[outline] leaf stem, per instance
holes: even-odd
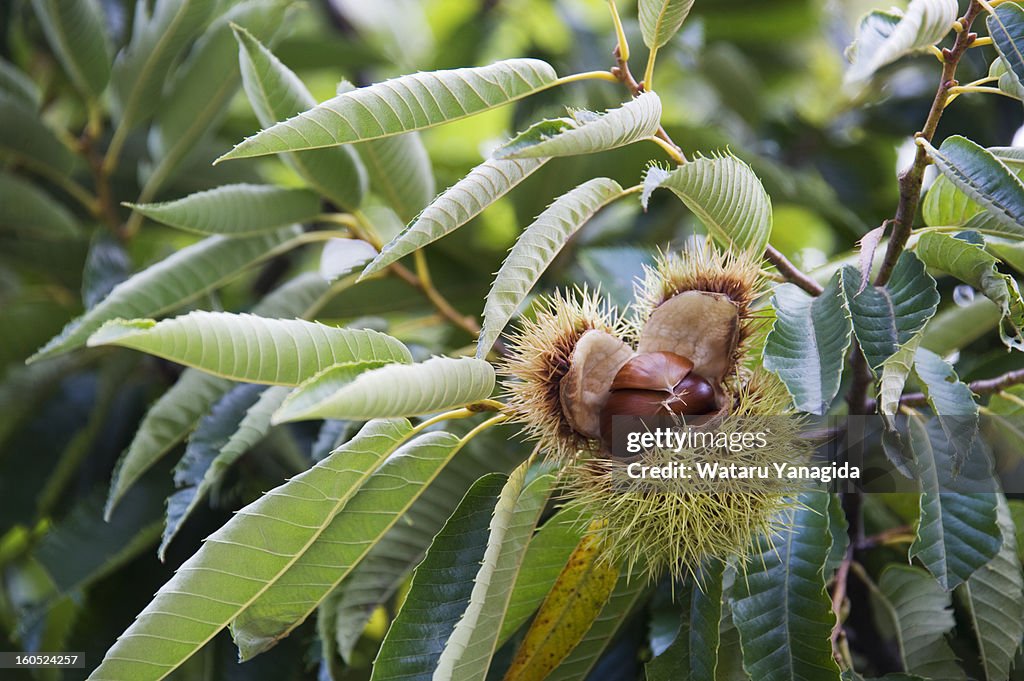
[[[650,50],[644,73],[644,77],[642,82],[645,90],[649,91],[653,91],[653,76],[656,58],[658,51],[658,47],[652,47]]]
[[[893,233],[875,283],[880,286],[887,282],[911,234],[919,206],[925,170],[928,164],[927,152],[919,145],[912,165],[899,175],[899,200],[893,223]],[[958,85],[955,78],[959,62],[970,45],[976,40],[977,36],[969,30],[972,23],[981,12],[985,0],[972,0],[967,12],[958,22],[963,30],[958,32],[953,47],[943,50],[944,61],[940,83],[924,126],[916,136],[932,142],[946,105],[950,90]]]
[[[630,55],[629,48],[619,13],[614,0],[608,0],[609,9],[610,9],[616,33],[618,47],[620,54],[622,54],[624,60],[628,60]]]
[[[597,70],[579,73],[559,78],[551,83],[550,87],[576,82],[590,80],[602,80],[610,82],[619,82],[618,78],[608,71]]]
[[[978,47],[992,45],[993,41],[991,37],[981,37],[974,40],[970,47]]]
[[[657,136],[651,136],[646,139],[662,147],[677,165],[681,165],[685,163],[685,160],[678,147],[662,138]]]
[[[976,93],[995,94],[1004,96],[1015,99],[1013,96],[996,87],[991,87],[966,85],[964,86],[956,86],[949,89],[949,97],[947,101],[946,107],[960,95],[967,93]]]
[[[823,287],[811,277],[800,270],[779,251],[770,244],[766,246],[764,257],[775,266],[786,280],[798,286],[805,291],[813,296],[821,295]]]
[[[460,446],[463,445],[471,440],[482,432],[509,419],[509,416],[505,414],[500,414],[481,423],[475,427],[460,439]]]

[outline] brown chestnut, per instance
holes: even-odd
[[[611,390],[632,389],[659,390],[668,391],[685,379],[693,368],[693,363],[685,357],[671,352],[653,352],[635,355],[620,368],[611,385]]]
[[[717,407],[714,389],[706,379],[691,373],[678,383],[674,389],[675,400],[672,405],[672,409],[675,413],[687,415],[702,415],[714,411]],[[680,408],[675,407],[676,403],[681,404]]]

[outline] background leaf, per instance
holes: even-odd
[[[645,669],[648,681],[678,681],[686,679],[714,679],[718,664],[723,590],[722,582],[724,567],[723,563],[716,563],[703,569],[684,587],[679,601],[682,613],[681,626],[674,642],[662,653],[646,664]]]
[[[93,0],[32,0],[33,7],[49,43],[70,78],[81,91],[95,100],[105,89],[110,73],[112,49],[103,24],[103,16],[99,4]]]
[[[485,302],[483,327],[477,346],[477,357],[485,356],[503,329],[539,278],[570,237],[602,208],[622,195],[622,188],[618,183],[606,178],[595,178],[579,186],[555,200],[522,234],[497,273]]]
[[[837,273],[819,296],[812,297],[793,284],[783,284],[775,288],[772,303],[776,313],[776,319],[765,343],[763,359],[765,368],[779,375],[792,396],[798,410],[818,414],[825,413],[838,392],[846,353],[850,346],[852,329],[850,314],[843,294],[841,273]]]

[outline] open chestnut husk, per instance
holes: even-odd
[[[610,394],[601,411],[600,418],[601,440],[606,449],[611,451],[613,442],[613,417],[618,416],[640,417],[639,424],[655,427],[658,418],[672,415],[687,416],[700,416],[709,414],[717,410],[717,402],[714,388],[707,379],[692,372],[693,364],[688,358],[670,352],[652,352],[635,355],[621,367],[612,382]],[[650,417],[650,422],[644,421],[645,417]]]

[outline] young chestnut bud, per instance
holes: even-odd
[[[711,413],[717,408],[714,388],[707,380],[691,371],[693,366],[689,359],[670,352],[653,352],[636,355],[623,365],[613,380],[609,397],[601,411],[600,419],[601,439],[608,449],[613,448],[612,425],[614,416],[659,417],[671,415],[696,416]],[[654,425],[653,417],[650,426]]]

